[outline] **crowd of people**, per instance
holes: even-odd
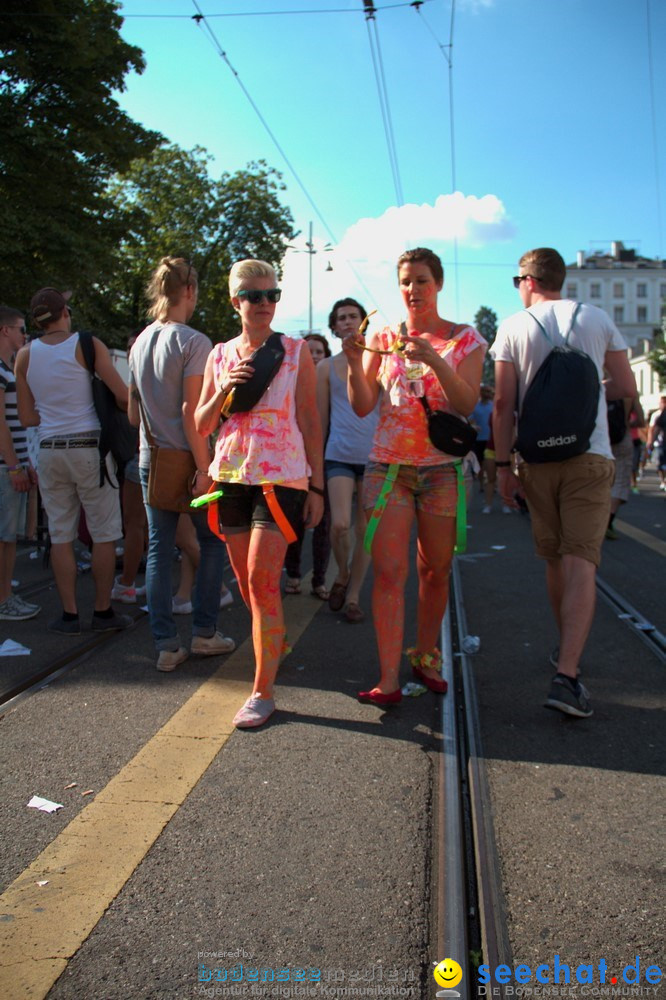
[[[172,672],[191,655],[215,656],[233,651],[236,642],[218,629],[218,611],[234,599],[222,580],[227,554],[242,599],[251,615],[255,670],[252,694],[233,720],[238,729],[262,726],[275,711],[275,684],[281,660],[288,650],[282,598],[300,594],[302,549],[308,529],[312,529],[311,594],[353,626],[366,620],[360,590],[372,562],[371,606],[378,653],[378,683],[358,693],[358,701],[389,708],[404,697],[398,680],[406,632],[415,636],[407,654],[415,680],[434,693],[445,694],[438,638],[448,598],[449,576],[472,470],[484,495],[483,514],[490,514],[497,489],[505,514],[527,502],[537,554],[545,560],[548,593],[560,639],[550,658],[555,672],[545,705],[578,718],[592,715],[588,693],[578,679],[580,659],[594,614],[595,575],[603,538],[614,538],[613,517],[638,481],[645,448],[655,452],[662,489],[666,489],[666,396],[648,422],[642,413],[622,336],[602,310],[561,298],[566,267],[558,252],[542,247],[523,255],[514,283],[524,308],[501,324],[494,346],[495,386],[480,383],[487,344],[474,327],[443,317],[439,302],[445,279],[440,257],[426,248],[403,252],[396,266],[405,319],[365,336],[367,310],[354,298],[339,299],[331,310],[328,327],[343,349],[333,356],[327,338],[317,333],[294,339],[272,329],[281,293],[273,266],[257,259],[238,261],[229,274],[229,296],[240,323],[239,335],[217,346],[190,325],[199,291],[196,267],[182,257],[163,257],[147,287],[151,322],[129,343],[129,392],[101,339],[93,338],[95,372],[139,431],[136,456],[125,464],[119,491],[111,458],[99,451],[100,423],[79,336],[74,331],[68,293],[45,287],[33,297],[29,315],[39,334],[26,344],[25,317],[18,309],[0,309],[0,620],[27,620],[41,611],[11,591],[17,538],[29,492],[39,483],[62,614],[47,627],[60,634],[80,635],[74,546],[82,507],[91,542],[95,598],[91,626],[94,631],[123,630],[133,619],[115,610],[111,601],[130,604],[145,593],[160,672]],[[515,450],[516,426],[529,385],[564,334],[593,361],[600,381],[589,440],[580,453],[553,461],[526,460]],[[194,506],[165,502],[156,491],[156,456],[174,456],[186,471]],[[415,523],[418,605],[415,623],[405,623],[405,587],[410,571],[409,542]],[[619,438],[611,443],[606,407],[618,399]],[[191,642],[184,646],[174,615],[192,615]],[[477,440],[459,452],[457,435],[470,421]],[[182,551],[180,584],[173,593],[173,547]],[[30,427],[39,445],[36,470],[27,455]],[[123,571],[116,577],[116,541],[124,537]],[[145,589],[136,581],[145,550]],[[328,589],[327,570],[332,553],[336,572]],[[443,413],[448,416],[447,433],[436,429]]]

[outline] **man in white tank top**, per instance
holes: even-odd
[[[128,615],[116,615],[110,605],[115,568],[115,541],[122,536],[119,493],[105,478],[100,486],[99,421],[93,404],[90,372],[86,368],[77,333],[72,333],[71,314],[67,303],[71,294],[45,287],[34,296],[31,303],[32,318],[43,334],[19,352],[15,361],[19,420],[26,427],[38,427],[39,447],[38,473],[41,496],[48,517],[53,571],[63,607],[63,615],[49,624],[49,631],[73,635],[81,633],[76,596],[76,564],[73,542],[77,535],[81,505],[85,511],[87,526],[93,542],[92,571],[95,587],[95,601],[92,623],[94,632],[127,628],[133,621]],[[98,338],[94,338],[96,372],[114,394],[120,408],[127,409],[128,390],[114,366],[107,348]]]

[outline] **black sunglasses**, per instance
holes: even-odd
[[[532,275],[526,274],[524,275],[520,275],[514,276],[512,280],[514,288],[517,289],[520,287],[521,282],[527,278],[531,278],[538,281],[539,279]]]
[[[264,298],[269,302],[274,304],[280,301],[281,295],[281,289],[275,287],[274,289],[262,290],[255,289],[245,290],[241,290],[237,292],[237,297],[246,299],[253,305],[259,304]]]

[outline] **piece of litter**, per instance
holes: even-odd
[[[38,550],[35,550],[30,553],[29,557],[31,560],[35,560],[39,558],[39,554],[40,554]]]
[[[401,689],[403,696],[417,697],[425,693],[427,689],[424,685],[419,684],[415,682],[409,682]]]
[[[7,638],[0,646],[0,656],[7,656],[30,655],[31,651],[30,649],[15,641]]]
[[[13,579],[12,578],[11,583],[12,588],[18,588],[20,585],[20,581]]]
[[[478,652],[480,648],[480,639],[478,636],[468,635],[463,639],[462,646],[462,650],[467,654],[474,654]]]
[[[43,881],[38,881],[36,884],[41,887],[45,886],[50,883],[47,881],[49,880],[41,880]]]
[[[59,804],[36,795],[33,796],[27,805],[27,807],[35,808],[48,813],[56,812],[59,809],[64,807],[63,804]]]
[[[498,550],[497,551],[506,549],[506,545],[493,545],[490,547],[494,550]]]
[[[77,782],[72,782],[63,787],[66,789],[70,789],[76,787],[77,787]]]
[[[94,791],[92,788],[81,793],[82,797],[90,795],[94,793]]]
[[[655,626],[648,622],[639,622],[634,626],[638,629],[644,631],[654,631]]]
[[[627,619],[631,619],[633,616],[629,613],[623,613],[618,615],[618,618],[626,620]]]

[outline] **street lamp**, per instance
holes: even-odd
[[[306,253],[309,255],[308,270],[309,277],[308,294],[308,333],[313,333],[312,281],[313,256],[319,252],[329,253],[335,248],[328,242],[322,249],[322,251],[315,249],[313,241],[313,224],[311,220],[309,223],[309,234],[308,239],[305,244],[305,249],[299,248],[289,244],[288,247],[298,253]],[[329,259],[326,269],[326,272],[334,271],[332,265]]]

